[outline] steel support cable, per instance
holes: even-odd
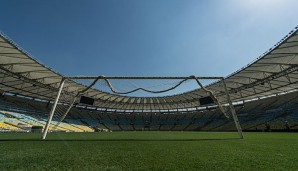
[[[94,86],[101,77],[100,75],[99,77],[98,77],[88,86],[84,89],[79,91],[76,95],[73,100],[70,104],[70,105],[63,116],[61,118],[57,124],[56,124],[54,128],[55,128],[63,121],[70,111],[74,104],[78,96],[84,93],[89,90],[92,86]]]
[[[100,76],[96,78],[89,86],[82,90],[77,93],[76,97],[77,97],[81,94],[87,91],[88,90],[97,83],[97,81],[102,77]]]
[[[90,88],[96,84],[99,79],[103,79],[108,85],[108,86],[113,93],[118,94],[128,94],[141,90],[150,93],[162,93],[170,91],[176,88],[182,84],[183,83],[190,79],[195,79],[198,84],[203,90],[207,92],[207,93],[219,107],[219,108],[226,117],[229,118],[225,111],[217,99],[213,92],[204,87],[200,82],[195,76],[191,76],[182,80],[175,85],[167,89],[163,90],[158,90],[156,91],[147,89],[140,87],[129,91],[123,92],[116,90],[113,86],[110,81],[103,76],[98,76],[89,86],[82,90],[77,93],[72,102],[63,116],[60,120],[56,125],[57,126],[62,122],[70,111],[78,96],[84,93],[90,89]]]
[[[224,109],[220,103],[217,98],[212,91],[204,87],[198,79],[194,76],[189,76],[194,79],[195,79],[199,86],[206,92],[207,92],[207,93],[218,106],[220,110],[225,116],[226,118],[230,118],[229,117]]]
[[[176,85],[167,89],[163,90],[153,91],[155,90],[149,90],[141,87],[139,88],[134,89],[129,91],[123,92],[117,91],[112,85],[109,80],[103,77],[103,80],[105,80],[109,87],[112,92],[116,94],[129,94],[140,90],[150,93],[163,93],[169,91],[170,91],[176,88],[189,79],[189,78],[184,79],[176,84]]]

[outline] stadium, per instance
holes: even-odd
[[[298,93],[297,89],[298,79],[298,28],[297,26],[275,45],[252,62],[225,77],[217,76],[213,77],[201,75],[173,76],[105,76],[101,75],[91,76],[70,76],[59,73],[32,57],[28,52],[2,32],[0,38],[0,147],[2,154],[0,158],[0,167],[4,170],[46,170],[50,169],[59,170],[293,170],[297,169],[298,117]],[[198,88],[171,95],[171,91],[190,82]],[[154,96],[135,96],[130,94],[141,91],[158,95]],[[168,91],[168,95],[159,95]],[[126,81],[130,86],[124,85]]]

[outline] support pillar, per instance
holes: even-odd
[[[235,109],[230,98],[230,95],[229,95],[227,87],[224,79],[220,80],[222,81],[224,88],[225,92],[227,96],[228,101],[231,113],[235,124],[239,135],[242,140],[244,138],[243,133],[241,128],[240,123],[237,116]]]
[[[50,112],[50,114],[44,130],[42,139],[44,140],[46,138],[50,124],[52,120],[53,116],[57,106],[58,102],[59,99],[65,82],[65,80],[63,77],[59,86],[59,90],[58,93],[54,102],[54,104]]]

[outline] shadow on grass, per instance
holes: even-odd
[[[155,141],[160,142],[165,141],[163,142],[180,141],[185,141],[183,142],[190,141],[218,141],[235,140],[241,140],[241,138],[219,138],[201,139],[48,139],[44,140],[38,139],[34,138],[36,139],[7,139],[1,140],[0,138],[0,142],[4,142],[9,141],[9,142],[14,141],[35,141],[48,142],[71,141],[76,141],[80,142],[84,141],[88,142],[89,141],[108,142],[129,141],[133,142],[136,141],[140,141],[147,142],[145,141],[151,142],[151,141],[153,142]]]

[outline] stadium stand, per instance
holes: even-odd
[[[142,112],[138,113],[119,113],[108,111],[91,111],[87,109],[77,108],[73,108],[68,117],[56,129],[55,126],[59,120],[54,120],[50,128],[51,131],[86,132],[93,132],[95,128],[100,130],[121,131],[145,131],[149,130],[164,131],[231,131],[235,130],[235,126],[231,119],[227,120],[217,109],[213,109],[206,111],[194,111],[174,113],[168,113],[158,114],[151,112],[146,113]],[[269,123],[271,131],[281,131],[286,130],[285,123],[287,122],[290,130],[296,130],[298,126],[298,111],[297,107],[298,101],[298,91],[286,94],[278,95],[256,100],[244,102],[240,105],[236,106],[240,122],[244,131],[265,131],[265,123]],[[39,126],[45,126],[48,114],[50,109],[45,102],[41,102],[21,97],[8,95],[4,95],[0,97],[0,119],[1,129],[18,131],[30,130],[29,128],[34,125]]]

